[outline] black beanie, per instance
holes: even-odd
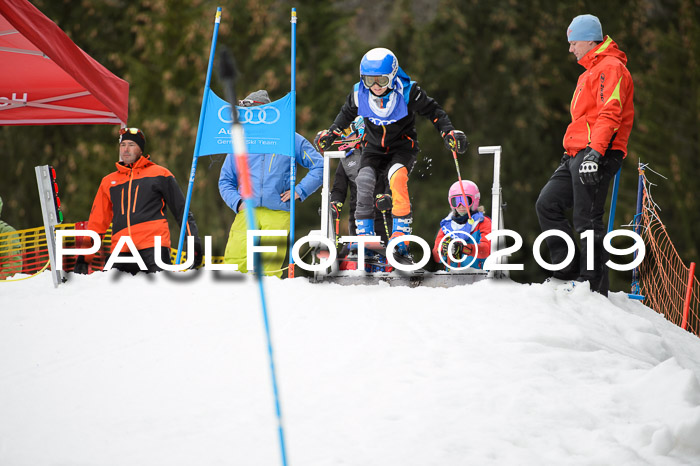
[[[146,145],[145,137],[142,131],[136,128],[125,128],[120,131],[124,132],[120,135],[119,143],[126,140],[130,140],[135,142],[140,148],[143,153],[145,153],[145,143]]]

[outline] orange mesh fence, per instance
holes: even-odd
[[[655,204],[649,193],[648,182],[644,176],[642,208],[638,220],[640,227],[638,231],[644,240],[646,248],[646,256],[639,267],[638,280],[640,292],[645,298],[643,303],[662,314],[670,321],[700,336],[700,282],[691,273],[691,268],[685,265],[675,248],[659,215]]]

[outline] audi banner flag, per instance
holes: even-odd
[[[291,92],[283,98],[268,104],[251,107],[236,107],[240,121],[244,126],[248,153],[258,154],[271,153],[293,156],[294,152],[292,132],[292,117],[293,113]],[[213,91],[209,91],[206,102],[204,122],[200,145],[197,157],[215,154],[223,154],[232,153],[231,136],[232,113],[230,104],[217,96]]]

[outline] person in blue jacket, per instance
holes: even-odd
[[[289,230],[290,226],[290,159],[282,154],[249,154],[248,161],[258,230]],[[295,137],[295,157],[297,164],[309,169],[308,173],[295,187],[295,198],[303,201],[322,185],[323,169],[323,158],[310,142],[297,133]],[[245,215],[236,215],[230,231],[224,254],[224,264],[237,264],[239,272],[247,272],[247,221]],[[219,177],[219,192],[226,204],[237,214],[246,208],[241,195],[234,154],[228,154],[224,162]],[[262,264],[265,275],[283,276],[282,268],[287,251],[287,238],[262,236],[260,240],[260,246],[277,246],[276,253],[261,253]],[[258,90],[237,103],[242,107],[262,105],[271,102],[266,90]]]

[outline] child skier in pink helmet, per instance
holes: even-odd
[[[442,264],[448,269],[472,267],[473,268],[483,269],[484,262],[490,253],[490,242],[486,237],[491,231],[491,219],[484,215],[484,207],[479,205],[480,195],[478,187],[473,181],[463,180],[462,185],[466,199],[462,193],[459,180],[449,188],[448,199],[451,210],[450,214],[440,222],[440,229],[437,234],[432,252],[434,261]]]

